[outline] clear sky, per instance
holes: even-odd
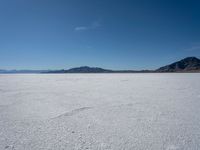
[[[0,69],[66,69],[71,67],[84,66],[94,66],[112,69],[154,69],[161,66],[183,58],[189,56],[200,56],[200,0],[0,0]]]

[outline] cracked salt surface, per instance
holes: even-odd
[[[43,74],[30,75],[0,75],[0,149],[11,150],[63,150],[119,150],[123,149],[130,150],[136,149],[141,150],[198,150],[200,146],[200,103],[199,99],[200,83],[200,74],[54,74],[47,75]]]

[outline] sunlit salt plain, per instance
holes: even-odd
[[[94,150],[193,150],[200,150],[200,74],[48,74],[31,74],[27,75],[0,75],[0,149],[25,150],[83,150],[87,149]]]

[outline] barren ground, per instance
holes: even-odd
[[[0,149],[13,150],[90,150],[151,150],[198,150],[200,147],[200,74],[183,74],[155,74],[150,74],[54,74],[4,75],[0,75]]]

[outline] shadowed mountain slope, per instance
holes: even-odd
[[[200,72],[200,59],[199,59],[195,57],[188,57],[186,58],[176,62],[169,65],[167,65],[156,70],[156,72]]]

